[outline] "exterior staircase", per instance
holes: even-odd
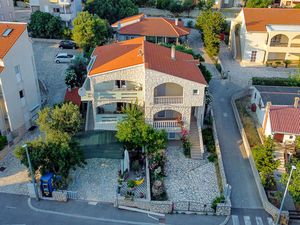
[[[277,169],[277,173],[281,175],[286,172],[285,165],[285,156],[284,158],[285,147],[279,143],[275,143],[274,152],[274,154],[275,160],[279,160],[280,164],[278,168]]]
[[[202,134],[201,131],[199,135],[199,132],[197,122],[195,118],[193,118],[191,119],[190,130],[190,140],[192,145],[191,150],[191,158],[194,159],[203,159],[203,146]]]

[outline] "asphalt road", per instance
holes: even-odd
[[[16,195],[0,193],[0,225],[63,225],[67,224],[78,225],[145,225],[154,225],[159,224],[159,221],[149,217],[145,214],[121,210],[115,208],[110,204],[103,204],[91,205],[87,202],[79,201],[70,201],[66,203],[62,203],[51,201],[47,201],[43,200],[38,202],[32,199],[30,203],[31,207],[29,206],[27,197],[22,195]],[[175,225],[194,225],[198,224],[209,225],[216,225],[224,221],[225,217],[208,216],[188,215],[175,214],[166,216],[166,224]]]

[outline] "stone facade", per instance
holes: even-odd
[[[53,191],[52,194],[53,200],[57,201],[66,202],[68,201],[67,192],[65,191]]]

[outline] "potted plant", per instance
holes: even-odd
[[[291,60],[285,60],[283,61],[285,65],[285,68],[288,68],[288,64],[289,65],[292,63]]]
[[[127,187],[132,190],[135,188],[136,184],[134,180],[131,179],[127,181]]]

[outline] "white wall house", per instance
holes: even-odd
[[[40,108],[41,100],[33,53],[32,44],[28,36],[26,24],[22,23],[18,23],[0,22],[0,128],[1,134],[11,136],[10,134],[17,135],[21,135],[31,127],[35,119]]]
[[[59,16],[63,22],[65,22],[67,27],[72,27],[72,21],[74,20],[78,13],[82,11],[82,4],[81,0],[30,0],[30,7],[33,13],[34,12],[39,10],[39,11],[51,13],[52,15]]]
[[[196,62],[191,55],[175,51],[175,48],[169,49],[146,41],[142,37],[105,46],[98,47],[94,50],[90,64],[88,67],[88,77],[83,86],[79,91],[82,101],[88,101],[92,105],[93,117],[93,128],[97,130],[116,130],[116,126],[117,122],[122,120],[126,115],[122,114],[121,109],[126,104],[132,104],[137,103],[143,107],[145,115],[145,121],[158,129],[163,129],[167,131],[169,139],[179,139],[181,130],[178,120],[182,120],[185,128],[190,131],[191,135],[196,135],[199,143],[195,147],[199,146],[199,150],[203,153],[203,148],[201,130],[205,105],[205,93],[206,82],[198,67]]]
[[[295,64],[299,63],[300,51],[300,9],[265,8],[243,8],[236,18],[231,23],[230,39],[229,44],[234,58],[241,62],[241,64],[245,66],[258,65],[262,65],[268,63],[275,63],[275,61],[279,61],[283,64],[283,60],[290,60]]]
[[[0,21],[15,21],[15,19],[14,4],[13,0],[0,0]]]

